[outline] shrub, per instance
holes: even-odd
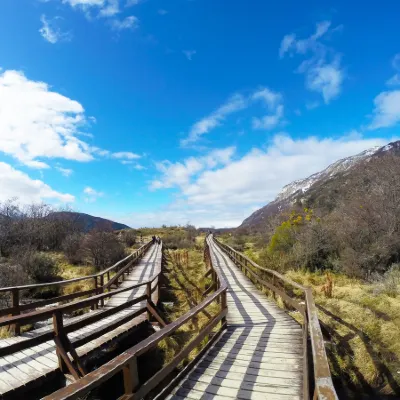
[[[122,244],[114,234],[109,232],[93,231],[88,234],[85,237],[82,244],[82,249],[87,261],[91,263],[97,270],[101,270],[111,265],[125,257],[125,252],[124,247]]]
[[[122,241],[126,246],[131,247],[136,243],[136,231],[134,230],[124,230],[122,231],[121,232],[120,237]]]
[[[78,264],[82,262],[82,256],[81,245],[83,238],[83,234],[75,233],[70,235],[65,238],[62,245],[62,249],[69,262],[72,264]]]
[[[49,282],[53,279],[55,275],[56,267],[54,260],[46,254],[36,252],[32,253],[24,260],[22,265],[25,271],[30,277],[34,281],[38,283],[42,283]]]
[[[385,294],[390,297],[394,298],[400,294],[400,264],[393,264],[389,270],[385,274],[381,275],[377,274],[374,274],[374,281],[376,282],[375,291],[374,289],[375,294]]]
[[[7,262],[0,264],[0,287],[10,287],[24,285],[31,283],[31,279],[30,278],[21,265],[13,264]],[[0,294],[0,304],[1,308],[6,308],[11,306],[11,297],[9,293]]]

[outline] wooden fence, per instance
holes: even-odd
[[[20,331],[21,323],[25,322],[25,319],[9,318],[10,314],[15,317],[39,308],[53,304],[70,301],[78,298],[101,294],[113,287],[118,287],[121,281],[123,281],[125,273],[129,273],[137,261],[146,253],[152,242],[150,241],[142,246],[137,250],[118,262],[112,266],[96,274],[62,281],[39,284],[35,284],[11,287],[0,288],[0,295],[5,295],[11,298],[11,307],[0,309],[0,317],[5,317],[0,319],[0,326],[11,325],[15,335],[20,335]],[[60,288],[76,282],[93,282],[93,288],[91,289],[54,297],[48,299],[34,300],[23,299],[22,293],[27,292],[33,292],[45,288]],[[98,304],[94,302],[90,304],[93,309],[97,308]],[[100,305],[104,305],[104,298],[100,298]],[[10,325],[4,322],[10,320]]]
[[[163,380],[171,374],[181,362],[187,358],[191,351],[201,343],[203,339],[212,334],[208,346],[212,345],[213,341],[226,326],[227,305],[226,300],[227,285],[223,278],[213,269],[209,249],[206,243],[205,252],[205,259],[209,269],[208,275],[213,277],[212,286],[216,288],[215,292],[209,295],[200,303],[175,321],[169,324],[145,340],[132,347],[106,364],[85,376],[78,381],[44,398],[44,400],[78,399],[119,373],[123,372],[124,390],[125,394],[118,399],[122,400],[141,399],[160,384]],[[182,326],[194,318],[214,302],[220,303],[219,311],[216,315],[211,317],[207,323],[187,345],[166,365],[148,380],[144,382],[139,381],[137,362],[137,358],[156,346],[160,341],[169,337],[173,334]],[[167,389],[173,387],[177,379],[183,376],[179,375],[168,385]],[[196,362],[201,354],[183,371],[190,371],[190,366]]]
[[[333,384],[325,348],[324,341],[319,322],[318,315],[311,288],[299,284],[272,270],[260,266],[246,256],[214,238],[215,243],[220,247],[253,283],[256,283],[272,291],[274,297],[277,295],[281,297],[283,301],[302,315],[303,337],[303,347],[304,351],[303,356],[303,395],[304,399],[308,399],[311,393],[313,399],[328,400],[334,400],[338,398]],[[302,302],[295,297],[291,297],[288,293],[293,291],[295,288],[303,294]],[[309,340],[311,342],[312,358],[311,356],[312,374],[309,373]],[[312,384],[310,388],[309,380]]]

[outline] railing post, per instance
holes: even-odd
[[[139,385],[139,380],[137,362],[137,357],[135,356],[130,360],[128,364],[123,367],[123,374],[124,386],[125,394],[129,395],[135,392]]]
[[[151,282],[148,282],[146,288],[147,301],[148,303],[152,300],[151,295]],[[147,312],[147,317],[150,322],[151,316],[151,314],[149,310]]]
[[[111,281],[110,280],[110,273],[111,272],[107,271],[107,282]]]
[[[227,294],[226,290],[224,290],[221,295],[221,310],[224,311],[227,307]],[[226,325],[226,317],[223,317],[221,321],[222,325],[222,326]]]
[[[12,306],[14,309],[14,310],[12,314],[13,316],[20,315],[19,302],[19,289],[12,289]],[[12,330],[14,334],[14,335],[19,336],[20,334],[20,325],[18,322],[12,325]]]
[[[101,275],[100,276],[100,287],[99,294],[105,293],[104,292],[104,274],[103,274]],[[103,307],[104,307],[104,299],[103,297],[100,301],[100,306]]]
[[[59,311],[55,311],[53,314],[53,325],[55,336],[58,340],[60,344],[63,344],[63,340],[62,340],[64,332],[63,319],[62,313]],[[58,360],[60,370],[64,373],[68,373],[69,372],[64,360],[61,355],[60,350],[57,345],[56,348],[56,352]]]
[[[98,285],[97,276],[96,276],[92,279],[94,279],[94,283],[95,293],[98,294]],[[98,305],[94,303],[91,306],[91,310],[96,310],[98,307]]]

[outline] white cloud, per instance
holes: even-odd
[[[45,15],[42,15],[41,18],[42,26],[39,31],[43,38],[50,43],[54,44],[60,41],[66,41],[71,39],[70,33],[62,32],[60,28],[57,25],[57,21],[60,20],[60,17],[56,17],[52,19],[47,19]]]
[[[4,201],[17,196],[20,202],[28,204],[33,202],[50,201],[54,200],[68,203],[74,201],[74,196],[70,194],[62,193],[56,191],[42,181],[40,180],[31,179],[28,175],[3,162],[0,162],[0,185],[1,189],[0,194],[0,201]]]
[[[232,114],[240,111],[250,106],[260,102],[267,108],[268,114],[262,117],[253,117],[253,129],[273,129],[281,124],[284,116],[283,95],[265,87],[257,90],[251,93],[247,96],[237,93],[232,96],[226,103],[219,107],[216,111],[196,122],[191,128],[187,137],[180,142],[183,147],[198,141],[204,135],[208,133],[213,129],[222,125],[226,118]]]
[[[73,171],[72,169],[65,168],[58,166],[56,166],[56,168],[63,176],[68,177],[72,175]]]
[[[38,168],[48,167],[46,163],[37,159],[62,158],[78,161],[89,161],[93,159],[90,146],[80,138],[80,129],[86,122],[83,108],[80,103],[65,96],[50,90],[50,86],[43,82],[30,80],[21,72],[12,70],[6,70],[0,74],[0,151],[12,156],[25,165]]]
[[[224,104],[211,114],[208,116],[195,123],[190,130],[188,137],[181,141],[181,145],[185,146],[192,143],[196,142],[202,135],[207,134],[211,130],[220,125],[225,119],[229,115],[243,109],[247,107],[247,101],[241,94],[237,94],[233,96]]]
[[[212,169],[218,166],[228,164],[231,160],[235,151],[234,146],[222,149],[217,149],[212,151],[207,155],[199,158],[191,157],[181,162],[172,163],[168,161],[161,162],[156,165],[157,169],[162,173],[162,176],[156,180],[153,180],[150,185],[150,189],[156,189],[178,187],[183,188],[189,185],[191,178],[205,169]]]
[[[267,88],[264,88],[257,91],[251,96],[252,100],[261,100],[266,106],[270,114],[264,116],[261,118],[253,118],[253,129],[264,129],[269,130],[274,128],[278,126],[282,121],[284,113],[283,98],[281,94],[273,91]]]
[[[119,0],[108,0],[108,3],[101,9],[99,13],[99,17],[112,17],[119,13],[120,12],[119,5]]]
[[[94,6],[101,7],[106,3],[106,0],[63,0],[63,3],[67,3],[71,5],[73,7],[81,6],[82,7],[90,7]]]
[[[123,2],[119,0],[62,0],[62,2],[68,4],[75,9],[83,11],[88,19],[92,19],[93,17],[110,19],[110,25],[114,30],[131,29],[138,27],[138,18],[131,16],[121,20],[114,18],[121,13],[121,7]],[[127,0],[125,3],[125,7],[130,7],[139,4],[141,0]]]
[[[146,170],[147,168],[142,165],[138,163],[136,163],[133,167],[134,169],[139,170]]]
[[[114,19],[110,21],[111,26],[113,30],[117,30],[118,31],[126,29],[134,29],[138,28],[139,24],[139,21],[137,17],[133,16],[129,16],[122,20]]]
[[[113,158],[120,159],[127,159],[129,160],[141,158],[141,156],[137,154],[130,152],[115,152],[117,153],[112,153],[111,157]]]
[[[83,193],[85,194],[84,201],[89,203],[94,202],[100,197],[104,197],[104,193],[96,190],[89,186],[84,188]]]
[[[309,90],[318,92],[322,94],[325,103],[327,104],[340,94],[342,85],[344,78],[344,73],[340,66],[340,60],[338,57],[333,63],[329,64],[313,65],[308,71],[306,81],[306,85]]]
[[[345,78],[345,72],[341,65],[341,57],[332,49],[323,44],[320,39],[338,30],[341,26],[331,29],[331,21],[323,21],[316,24],[316,29],[314,34],[305,39],[297,39],[295,34],[285,35],[280,45],[279,54],[281,59],[287,54],[291,55],[298,54],[304,55],[308,53],[312,54],[311,58],[306,60],[301,63],[296,72],[305,74],[306,78],[306,85],[307,89],[320,93],[327,104],[341,93],[343,82]]]
[[[190,62],[195,54],[196,54],[196,50],[186,50],[182,51],[183,53]]]
[[[374,100],[375,108],[373,112],[373,118],[371,124],[369,125],[369,129],[375,129],[389,127],[393,126],[400,122],[400,90],[395,90],[393,91],[388,91],[380,93]]]
[[[295,42],[296,35],[294,34],[288,34],[287,36],[286,34],[282,40],[281,45],[279,50],[279,54],[280,58],[283,58],[286,53],[291,49]]]
[[[400,84],[400,53],[395,55],[392,61],[392,66],[395,71],[397,71],[395,75],[390,78],[386,83],[389,86],[399,86]]]
[[[386,83],[389,86],[399,86],[400,84],[400,74],[398,73],[397,73],[389,79]]]
[[[177,200],[168,208],[144,215],[156,225],[190,221],[197,225],[205,226],[213,225],[221,227],[226,226],[236,226],[254,210],[274,199],[283,186],[297,179],[304,178],[323,169],[333,162],[341,158],[356,154],[368,148],[378,145],[385,145],[385,139],[365,139],[358,135],[353,134],[339,139],[325,138],[320,139],[312,137],[305,139],[294,139],[286,134],[275,135],[269,146],[265,149],[253,149],[241,158],[229,161],[213,169],[201,168],[193,160],[191,165],[185,162],[170,164],[177,168],[179,163],[179,171],[173,170],[168,170],[166,175],[160,181],[160,188],[175,185],[181,190]],[[136,226],[140,222],[127,219],[132,224]],[[170,179],[167,184],[166,179]]]
[[[129,7],[137,5],[142,1],[140,0],[127,0],[126,5],[126,7]]]

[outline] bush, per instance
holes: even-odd
[[[23,262],[23,267],[25,271],[30,277],[34,282],[41,283],[51,282],[55,275],[56,267],[54,260],[46,254],[36,252],[28,256]]]
[[[82,244],[82,250],[86,260],[92,264],[98,271],[108,267],[125,257],[125,252],[124,247],[122,244],[114,234],[109,232],[93,231],[88,234],[85,237]]]
[[[400,294],[400,264],[393,264],[391,267],[384,275],[374,274],[374,280],[376,283],[375,291],[374,289],[375,294],[386,294],[387,296],[395,298]]]
[[[24,285],[28,284],[32,282],[30,278],[21,265],[13,264],[7,262],[0,264],[0,287],[10,287]],[[0,304],[1,308],[11,307],[11,297],[9,293],[0,294]]]
[[[126,246],[131,247],[136,243],[136,231],[132,230],[124,230],[122,231],[121,232],[120,237],[122,241]]]
[[[82,262],[82,256],[81,245],[83,238],[83,234],[75,233],[70,235],[65,238],[62,245],[62,249],[69,262],[73,264],[78,264]]]

